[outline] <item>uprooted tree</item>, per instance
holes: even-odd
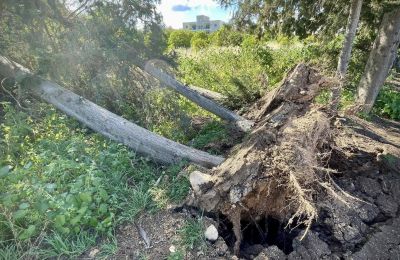
[[[368,139],[366,143],[374,142],[372,150],[359,140],[354,144],[355,133],[351,133],[352,137],[344,140],[339,144],[334,140],[337,133],[336,122],[325,107],[314,104],[313,99],[321,89],[331,86],[331,79],[324,77],[315,69],[305,64],[299,64],[291,71],[279,87],[269,92],[249,109],[245,117],[250,122],[256,122],[244,141],[232,150],[227,159],[209,154],[174,142],[152,133],[51,82],[36,77],[28,70],[20,65],[0,56],[0,76],[13,78],[38,97],[52,104],[65,113],[75,118],[92,129],[112,139],[125,144],[140,153],[148,156],[157,161],[171,163],[181,159],[185,159],[212,169],[207,172],[194,171],[189,177],[193,190],[193,196],[189,197],[186,204],[198,207],[206,211],[225,215],[233,225],[233,231],[236,237],[234,247],[235,254],[240,254],[243,232],[242,221],[253,222],[268,217],[273,217],[289,227],[302,226],[305,230],[301,237],[306,237],[308,231],[320,213],[320,201],[324,203],[334,201],[346,204],[357,202],[363,206],[368,205],[350,195],[333,181],[331,174],[337,172],[329,166],[332,154],[340,164],[338,168],[353,167],[347,156],[349,150],[363,149],[369,156],[378,158],[383,165],[388,160],[386,167],[393,167],[394,171],[400,171],[400,144],[394,144],[400,137],[383,138],[365,130],[367,134],[379,141]],[[369,221],[374,217],[363,217]],[[333,143],[344,148],[334,147]]]
[[[328,189],[332,189],[322,169],[323,153],[322,149],[329,136],[329,120],[326,114],[312,108],[311,102],[321,87],[327,83],[315,70],[304,64],[299,64],[290,74],[280,87],[269,93],[253,107],[249,116],[257,122],[248,139],[240,145],[237,152],[228,158],[224,163],[212,170],[211,176],[196,171],[191,174],[190,179],[196,196],[193,203],[208,211],[217,211],[227,216],[233,224],[236,241],[234,249],[235,253],[239,253],[241,238],[240,220],[269,216],[273,216],[278,219],[292,221],[299,217],[309,227],[317,214],[312,197],[317,186],[326,185]]]
[[[246,140],[235,149],[235,153],[231,154],[227,160],[217,167],[206,173],[196,171],[190,174],[190,181],[194,191],[194,196],[189,200],[188,204],[197,206],[209,212],[217,212],[224,215],[231,221],[236,239],[234,250],[238,255],[242,239],[241,221],[253,222],[264,217],[272,217],[291,226],[303,225],[305,229],[304,236],[318,215],[315,197],[324,194],[329,198],[343,201],[350,200],[351,196],[338,187],[332,180],[330,174],[334,171],[325,165],[330,157],[331,129],[331,116],[322,109],[314,105],[312,101],[317,94],[319,90],[330,85],[330,80],[321,76],[316,70],[304,64],[299,64],[295,69],[291,71],[280,87],[270,92],[254,105],[247,116],[257,122]]]

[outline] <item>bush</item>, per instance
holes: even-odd
[[[193,36],[191,40],[191,47],[195,50],[203,49],[204,48],[208,46],[209,44],[208,34],[204,32],[196,32]]]
[[[372,111],[381,116],[387,117],[394,120],[400,120],[400,93],[397,91],[392,89],[388,86],[384,86],[382,90],[380,91],[373,109],[374,110]]]
[[[194,34],[192,31],[184,30],[175,30],[170,33],[168,40],[168,47],[171,51],[171,49],[180,48],[189,48],[191,45],[191,40]]]
[[[210,39],[211,44],[217,46],[239,46],[242,44],[243,38],[243,34],[230,28],[229,26],[225,25],[216,31],[211,34]]]
[[[212,46],[208,48],[200,50],[195,53],[184,53],[179,56],[178,63],[178,69],[182,76],[183,82],[215,91],[219,92],[227,96],[226,105],[232,108],[238,108],[260,96],[260,91],[267,87],[266,83],[264,69],[258,61],[253,51],[236,47],[216,47]]]

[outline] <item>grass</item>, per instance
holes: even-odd
[[[133,220],[144,211],[155,211],[172,203],[177,203],[186,197],[189,190],[189,182],[186,174],[181,172],[186,162],[168,167],[157,165],[144,158],[138,157],[122,145],[110,141],[82,127],[73,120],[62,115],[49,106],[39,106],[39,115],[32,116],[24,112],[15,110],[10,104],[4,105],[5,116],[0,128],[1,135],[0,164],[0,241],[2,245],[0,259],[12,258],[17,259],[21,254],[38,255],[43,258],[58,257],[73,258],[80,255],[96,243],[97,239],[104,240],[99,255],[108,255],[116,252],[117,246],[114,234],[115,228],[122,223]],[[14,245],[19,245],[15,251]],[[37,240],[41,236],[45,238]]]
[[[83,254],[87,249],[96,244],[96,239],[97,235],[83,232],[71,237],[64,237],[58,233],[54,233],[45,238],[44,244],[43,248],[39,249],[37,253],[39,257],[43,259],[54,258],[59,258],[64,257],[68,259],[72,259],[77,257]]]
[[[204,226],[202,218],[197,218],[193,219],[188,219],[181,229],[180,228],[179,233],[181,238],[180,245],[184,247],[186,249],[193,249],[197,247],[204,247],[205,245],[204,230]]]
[[[5,260],[16,260],[21,259],[24,254],[16,245],[9,244],[7,245],[0,244],[0,259]]]
[[[193,218],[187,219],[182,227],[178,231],[179,239],[173,243],[176,244],[176,252],[171,252],[169,256],[168,255],[168,260],[180,260],[185,259],[186,252],[194,249],[198,249],[202,250],[206,248],[206,244],[204,234],[204,224],[202,218]]]

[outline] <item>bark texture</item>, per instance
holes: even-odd
[[[340,82],[332,89],[332,100],[331,102],[333,110],[337,110],[338,105],[340,101],[340,98],[342,89],[346,75],[348,66],[350,60],[353,43],[356,33],[359,21],[363,0],[352,0],[351,4],[350,9],[346,31],[342,49],[339,57],[337,70],[337,74],[339,78]]]
[[[194,91],[198,93],[206,98],[210,99],[217,102],[220,102],[226,99],[227,99],[227,97],[217,92],[206,89],[199,87],[193,86],[189,86],[187,87]]]
[[[206,110],[218,116],[223,119],[234,123],[237,127],[243,131],[247,131],[250,130],[254,123],[223,107],[214,101],[207,98],[195,91],[187,87],[175,79],[167,73],[156,67],[150,62],[148,62],[145,67],[145,70],[150,74],[159,80],[179,93],[200,106]]]
[[[223,162],[224,158],[212,155],[175,142],[153,133],[123,118],[116,115],[84,98],[49,81],[39,79],[33,75],[30,71],[22,66],[11,61],[4,57],[0,56],[0,76],[14,78],[18,81],[25,80],[29,86],[31,92],[35,95],[56,107],[68,115],[73,117],[95,131],[113,140],[124,144],[131,148],[138,153],[150,157],[156,161],[164,163],[173,163],[185,159],[205,167],[213,167]]]
[[[360,110],[365,113],[369,113],[373,106],[377,96],[387,76],[395,57],[395,54],[399,45],[400,39],[400,8],[395,8],[394,10],[385,14],[382,21],[380,28],[372,49],[362,77],[358,87],[358,98],[357,102],[360,107]]]
[[[363,0],[353,0],[351,4],[346,31],[345,38],[341,52],[339,58],[337,71],[340,77],[343,78],[345,77],[350,59],[353,43],[356,33],[359,21]]]
[[[235,253],[239,252],[241,240],[241,220],[251,220],[267,216],[291,222],[296,218],[302,219],[303,223],[309,226],[317,214],[313,199],[316,186],[323,182],[317,169],[322,168],[320,159],[319,151],[329,135],[330,126],[328,117],[322,112],[310,109],[311,101],[326,82],[315,70],[304,64],[300,64],[291,72],[281,86],[268,94],[253,107],[251,116],[256,122],[254,129],[247,138],[226,161],[207,174],[196,172],[191,173],[190,179],[194,192],[194,198],[187,203],[196,205],[208,211],[220,212],[225,215],[231,220],[236,238]],[[327,182],[326,187],[331,188]]]

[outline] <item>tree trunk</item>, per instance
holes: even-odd
[[[159,80],[179,93],[200,106],[206,110],[218,116],[223,119],[234,123],[237,127],[243,131],[249,131],[254,123],[250,121],[223,107],[215,102],[211,100],[206,98],[200,94],[193,90],[192,90],[181,83],[168,74],[157,68],[149,62],[145,65],[145,70],[150,74]]]
[[[347,71],[348,65],[350,60],[353,42],[355,37],[359,21],[360,14],[363,0],[353,0],[351,4],[346,31],[345,37],[342,49],[339,57],[337,70],[337,74],[341,82],[333,89],[332,96],[332,109],[336,110],[340,101],[340,97],[345,78]]]
[[[166,163],[174,163],[183,159],[187,160],[205,167],[212,167],[218,165],[224,161],[224,158],[212,155],[175,142],[153,133],[125,119],[114,114],[84,98],[56,84],[46,80],[42,80],[36,77],[27,69],[22,66],[11,61],[4,57],[0,56],[0,76],[14,78],[19,82],[25,80],[30,84],[29,88],[32,93],[42,99],[50,103],[68,115],[73,117],[95,131],[113,140],[124,144],[131,148],[138,153],[149,157],[159,162]]]
[[[186,86],[190,89],[198,93],[204,97],[210,99],[214,101],[219,102],[224,101],[222,100],[227,99],[227,97],[217,92],[212,91],[210,90],[195,86]]]
[[[372,49],[362,77],[358,87],[358,98],[357,102],[360,107],[360,111],[366,113],[370,112],[374,104],[376,98],[386,78],[390,68],[393,63],[400,39],[400,8],[396,8],[395,10],[385,13],[377,36]]]

